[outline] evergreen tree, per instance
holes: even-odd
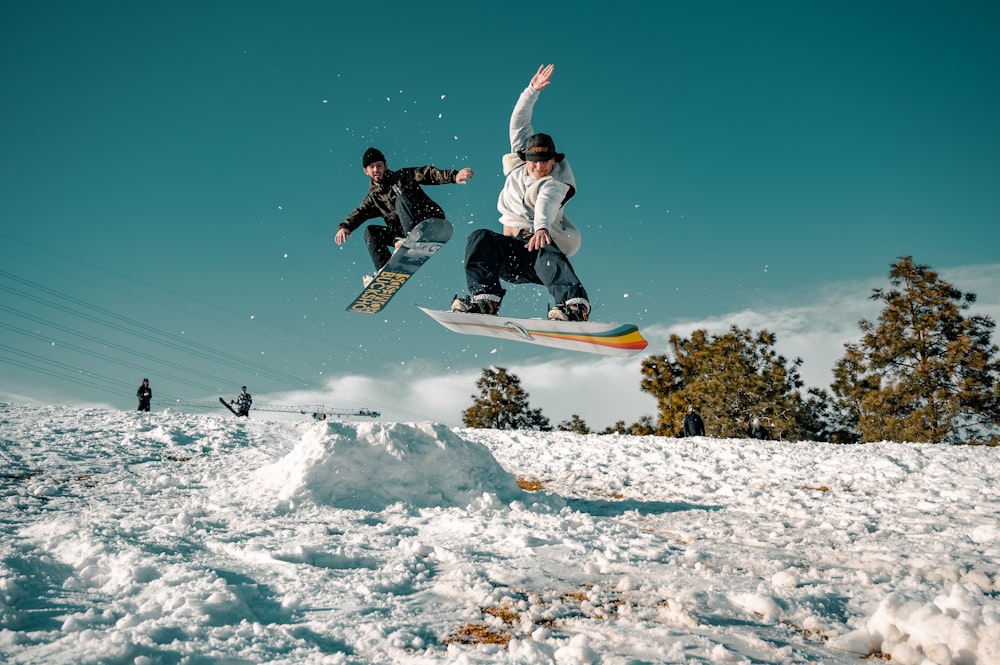
[[[656,435],[656,425],[651,416],[646,416],[642,416],[639,420],[628,427],[627,433],[636,436]]]
[[[924,265],[915,265],[911,256],[903,256],[890,267],[891,290],[874,289],[871,298],[885,305],[876,324],[863,319],[858,325],[864,334],[860,342],[846,345],[846,353],[834,368],[835,381],[831,387],[840,407],[862,441],[966,442],[997,438],[1000,427],[1000,363],[996,360],[997,346],[990,342],[995,323],[987,316],[963,316],[977,296],[961,292]]]
[[[484,368],[482,375],[476,384],[480,391],[479,397],[473,396],[474,404],[463,413],[463,423],[468,427],[498,429],[527,429],[547,431],[551,429],[549,421],[542,413],[540,409],[531,409],[528,403],[528,393],[521,387],[519,378],[502,367]]]
[[[556,428],[560,431],[565,431],[574,432],[580,434],[590,434],[591,430],[583,419],[578,415],[574,414],[570,419],[559,424]]]
[[[602,435],[617,434],[629,434],[628,428],[623,420],[618,420],[615,424],[608,427],[604,429],[601,433]]]
[[[857,443],[859,439],[856,430],[849,417],[837,406],[836,402],[826,390],[810,388],[806,400],[806,408],[804,414],[803,430],[812,433],[811,440],[837,443]]]
[[[620,420],[600,432],[601,435],[617,434],[635,436],[657,435],[655,424],[651,416],[643,416],[637,422],[627,426],[624,420]]]
[[[807,428],[813,420],[799,390],[803,385],[798,370],[803,360],[797,359],[789,366],[785,358],[774,351],[775,335],[765,330],[756,333],[733,326],[728,333],[710,338],[706,330],[695,330],[689,340],[673,335],[670,339],[673,361],[666,355],[651,356],[643,362],[641,388],[658,400],[657,435],[678,436],[688,404],[697,404],[706,427],[706,435],[713,437],[746,437],[749,423],[758,416],[774,439],[809,438],[813,433]]]

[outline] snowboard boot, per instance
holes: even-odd
[[[491,294],[480,294],[473,296],[467,296],[464,298],[459,298],[456,294],[451,307],[451,312],[497,315],[501,303],[502,297]]]
[[[379,268],[381,269],[375,270],[373,274],[367,274],[363,275],[362,279],[364,287],[367,288],[371,282],[375,280],[381,272],[383,268]]]
[[[574,298],[568,300],[564,303],[557,304],[548,311],[548,320],[559,321],[569,321],[584,322],[589,320],[590,304],[585,298]]]

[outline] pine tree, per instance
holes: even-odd
[[[963,293],[942,279],[926,265],[915,265],[911,256],[903,256],[890,267],[891,290],[874,289],[871,298],[885,305],[877,324],[864,320],[858,323],[863,335],[860,342],[846,345],[845,356],[835,365],[832,389],[839,405],[863,441],[883,440],[956,443],[997,438],[1000,429],[1000,363],[996,360],[997,346],[990,342],[995,323],[987,316],[963,316],[977,297],[973,293]]]
[[[542,413],[540,409],[531,409],[528,402],[528,393],[521,387],[519,378],[502,367],[484,368],[482,375],[476,384],[480,391],[479,397],[473,395],[474,404],[463,413],[463,423],[468,427],[498,429],[527,429],[547,431],[551,428],[549,421]]]
[[[710,338],[706,330],[695,330],[689,340],[673,335],[670,339],[673,361],[666,355],[651,356],[643,362],[641,388],[658,400],[657,435],[676,436],[680,432],[688,404],[697,404],[706,427],[706,435],[713,437],[746,437],[749,422],[758,416],[775,439],[808,438],[807,424],[813,421],[799,391],[803,384],[798,371],[803,360],[797,358],[789,367],[787,360],[774,351],[775,335],[765,330],[756,333],[733,326],[727,334]]]
[[[657,433],[655,424],[651,416],[642,416],[637,422],[627,426],[624,420],[619,420],[599,433],[603,435],[617,434],[635,436],[641,436],[656,435]]]
[[[641,417],[639,420],[628,427],[627,433],[631,435],[638,436],[655,435],[656,431],[656,425],[651,416],[646,415]]]
[[[605,428],[601,433],[602,435],[617,434],[629,434],[629,429],[626,425],[625,421],[620,420],[612,425]]]
[[[809,388],[806,400],[803,426],[803,430],[812,433],[811,439],[818,441],[837,443],[857,443],[859,439],[851,420],[837,404],[833,397],[826,390],[815,388]]]
[[[561,422],[557,427],[557,430],[562,431],[574,432],[580,434],[590,434],[591,430],[584,420],[579,415],[575,414],[569,420]]]

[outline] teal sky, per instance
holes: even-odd
[[[651,353],[663,352],[667,329],[704,320],[725,321],[732,313],[814,306],[839,285],[858,285],[858,307],[900,254],[939,270],[993,275],[1000,260],[1000,87],[1000,5],[994,2],[644,2],[588,8],[575,2],[538,3],[522,14],[505,4],[244,2],[6,2],[0,9],[0,90],[0,399],[134,407],[134,390],[146,375],[160,399],[202,400],[250,386],[259,400],[370,407],[396,418],[440,417],[458,422],[482,367],[497,363],[525,376],[539,365],[551,368],[562,400],[607,389],[608,361],[601,360],[601,380],[584,378],[595,358],[450,334],[413,306],[445,307],[463,287],[464,239],[473,228],[497,226],[496,204],[510,108],[540,63],[555,62],[555,76],[535,109],[535,128],[550,133],[572,162],[580,190],[566,211],[584,233],[584,247],[572,261],[594,301],[594,319],[636,323],[649,331]],[[390,168],[427,164],[476,170],[469,184],[428,189],[456,226],[456,236],[379,317],[344,312],[371,266],[359,234],[341,249],[332,242],[337,225],[368,191],[359,158],[369,144],[386,152]],[[539,317],[547,309],[548,295],[535,287],[514,286],[503,304],[508,313]],[[432,402],[398,393],[389,385],[433,378],[455,383]],[[618,362],[617,374],[638,388],[637,365]],[[584,418],[600,426],[633,415],[608,412]],[[531,400],[558,421],[562,407]],[[1000,283],[987,281],[980,298],[991,299]],[[550,389],[527,385],[533,397]]]

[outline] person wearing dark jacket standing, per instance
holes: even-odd
[[[139,400],[137,411],[149,412],[151,402],[152,394],[148,378],[144,378],[141,383],[136,393]]]
[[[769,434],[767,430],[763,425],[759,417],[754,417],[751,424],[748,429],[748,436],[755,439],[764,440],[769,439]]]
[[[705,430],[703,421],[693,405],[689,405],[683,421],[683,433],[685,437],[698,436],[705,436]]]
[[[475,174],[469,167],[458,170],[442,170],[432,166],[408,167],[393,171],[388,169],[386,158],[381,151],[371,146],[364,153],[362,159],[363,170],[371,180],[369,192],[362,202],[339,226],[335,239],[337,246],[345,243],[352,233],[368,220],[380,217],[386,222],[385,226],[376,225],[370,226],[365,230],[364,240],[377,274],[393,254],[388,247],[395,247],[419,223],[430,218],[445,219],[443,209],[422,190],[423,185],[463,184]],[[367,285],[373,277],[366,275],[363,282]]]
[[[231,400],[230,404],[235,404],[237,408],[237,416],[249,417],[249,413],[252,403],[252,396],[247,391],[246,386],[242,386],[240,393],[235,400]]]

